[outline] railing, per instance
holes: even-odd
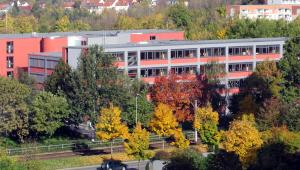
[[[75,151],[86,150],[96,148],[102,149],[109,148],[110,146],[110,142],[99,141],[89,142],[78,141],[78,142],[67,143],[63,144],[51,145],[38,146],[19,148],[12,148],[6,149],[6,151],[9,156],[18,155],[23,155],[27,153],[41,154],[44,153],[70,151]],[[157,135],[151,135],[149,138],[150,142],[157,142],[162,141],[166,139],[165,137],[160,137]],[[124,140],[117,138],[119,139],[114,139],[112,142],[114,147],[115,146],[119,146],[123,144]],[[188,131],[189,132],[184,132],[187,138],[187,139],[192,140],[194,139],[194,132]]]

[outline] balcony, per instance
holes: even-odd
[[[140,63],[141,66],[145,66],[158,65],[164,65],[168,64],[168,60],[166,59],[159,59],[155,60],[141,60]]]
[[[154,84],[155,80],[156,77],[144,77],[140,79],[146,83],[150,84]]]
[[[200,60],[201,63],[209,63],[214,61],[219,62],[223,62],[227,59],[226,58],[225,56],[217,56],[215,57],[201,57]]]
[[[229,78],[233,79],[234,78],[242,78],[247,77],[252,74],[252,71],[240,71],[236,72],[230,72],[227,74]]]
[[[125,62],[121,61],[117,61],[119,62],[115,62],[114,65],[118,67],[125,67]]]
[[[198,61],[197,58],[175,58],[177,59],[172,59],[171,62],[173,64],[188,64],[188,63],[192,64],[197,62]]]
[[[269,60],[279,60],[281,55],[279,54],[270,53],[266,54],[256,54],[256,59],[260,61]]]

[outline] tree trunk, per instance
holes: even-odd
[[[112,149],[113,141],[110,142],[111,146],[111,159],[112,159],[113,147]]]
[[[165,149],[164,142],[165,144],[165,139],[163,139],[163,150]]]
[[[138,161],[138,170],[140,170],[140,158]]]

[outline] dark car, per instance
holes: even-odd
[[[107,160],[109,161],[104,161],[101,165],[100,170],[125,170],[127,169],[127,165],[122,163],[121,161],[113,160]]]

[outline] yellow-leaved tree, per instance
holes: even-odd
[[[183,148],[184,148],[189,145],[189,143],[185,138],[180,128],[178,128],[178,123],[176,118],[173,114],[173,111],[171,107],[165,104],[160,103],[155,109],[153,116],[149,124],[149,126],[153,132],[162,137],[168,137],[173,136],[175,140],[172,144],[178,147]]]
[[[98,117],[98,122],[96,125],[96,134],[100,139],[101,140],[106,141],[110,141],[111,145],[111,155],[112,157],[113,148],[112,150],[113,139],[120,138],[127,139],[129,135],[127,126],[121,122],[121,116],[120,118],[121,112],[121,110],[117,107],[110,106],[109,108],[105,108],[101,109],[99,119]]]
[[[133,156],[137,159],[138,159],[138,169],[141,169],[139,168],[140,164],[140,160],[142,160],[149,159],[152,155],[151,156],[151,152],[148,151],[149,147],[149,138],[150,134],[149,133],[146,129],[142,129],[141,124],[142,123],[138,122],[132,134],[130,134],[128,139],[127,142],[124,143],[125,150],[127,154]]]
[[[200,108],[199,107],[196,111],[194,122],[194,128],[199,132],[202,142],[209,145],[209,146],[213,146],[213,147],[218,145],[220,141],[221,136],[218,130],[218,125],[219,117],[218,113],[213,111],[212,107],[209,104],[208,106]]]
[[[149,125],[152,131],[158,135],[162,137],[170,136],[173,132],[175,128],[176,130],[178,126],[178,123],[174,115],[173,116],[173,111],[171,107],[165,104],[160,103],[155,109],[154,112],[153,117],[150,122]]]
[[[251,162],[255,160],[256,151],[260,148],[263,142],[263,141],[259,132],[254,126],[254,122],[249,120],[247,117],[244,117],[240,120],[234,120],[230,125],[229,130],[223,133],[223,140],[222,144],[224,148],[227,152],[234,152],[238,155],[240,160],[244,167],[247,167]]]
[[[184,133],[183,133],[181,128],[176,128],[178,129],[174,130],[173,135],[175,141],[174,141],[170,144],[173,145],[181,149],[183,149],[188,148],[190,143],[189,140],[186,139],[184,135]]]

